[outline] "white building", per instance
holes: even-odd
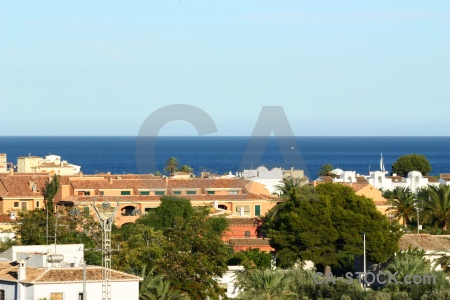
[[[0,153],[0,173],[4,173],[7,172],[7,155],[4,153]]]
[[[308,177],[305,176],[303,170],[296,170],[292,167],[293,168],[287,170],[280,168],[275,168],[269,169],[263,166],[259,166],[258,168],[254,169],[244,170],[241,172],[237,172],[235,176],[242,178],[262,184],[269,192],[271,194],[277,193],[278,189],[278,186],[282,185],[283,178],[296,178],[301,179],[302,184],[308,184]]]
[[[81,243],[75,245],[56,245],[56,253],[50,250],[53,246],[38,245],[34,246],[15,246],[0,254],[0,299],[15,299],[19,300],[36,299],[68,300],[93,299],[102,299],[103,268],[96,266],[86,266],[86,297],[83,297],[84,267],[81,263],[84,258],[84,247]],[[111,300],[129,299],[134,300],[139,300],[139,282],[141,278],[136,276],[117,271],[111,269]],[[8,259],[15,258],[15,260]]]
[[[17,164],[17,173],[48,173],[60,175],[75,175],[80,173],[81,168],[80,166],[68,163],[66,160],[61,160],[61,156],[55,155],[49,155],[44,158],[36,156],[30,156],[18,157]]]
[[[241,272],[245,270],[244,266],[228,266],[228,271],[220,278],[216,279],[220,287],[226,290],[227,297],[230,298],[236,298],[239,294],[240,291],[236,283],[236,274],[237,272]]]
[[[388,190],[393,190],[397,187],[405,188],[409,188],[413,193],[417,191],[421,188],[425,188],[429,185],[439,186],[440,182],[438,181],[436,177],[430,176],[423,176],[419,171],[413,171],[409,172],[406,178],[393,174],[393,176],[387,176],[384,172],[377,171],[373,172],[370,172],[370,176],[366,176],[367,181],[377,189]]]

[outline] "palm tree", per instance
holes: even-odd
[[[435,230],[438,227],[445,231],[446,230],[450,220],[450,185],[430,186],[425,191],[421,191],[419,194],[424,206],[424,212],[425,216],[424,221],[430,222]]]
[[[288,198],[292,199],[296,197],[298,195],[300,186],[303,181],[302,179],[288,177],[290,178],[283,178],[281,184],[277,185],[276,189],[279,194],[281,198]]]
[[[398,190],[396,198],[387,200],[392,205],[385,211],[393,211],[393,217],[398,219],[402,219],[402,224],[405,229],[408,228],[406,224],[410,221],[410,217],[416,210],[416,205],[417,201],[415,196],[409,188],[403,188]]]
[[[239,299],[265,300],[280,299],[295,299],[296,294],[290,289],[291,277],[287,277],[283,271],[266,269],[255,269],[247,272],[239,279],[239,285],[243,291],[239,296]]]
[[[165,162],[165,166],[164,171],[169,173],[171,174],[175,172],[177,170],[178,166],[178,161],[175,157],[171,157]]]
[[[141,273],[144,280],[140,283],[139,294],[139,300],[187,300],[190,298],[177,290],[173,290],[170,286],[170,282],[165,280],[162,275],[153,275],[154,268],[145,276],[145,265]]]
[[[322,166],[318,173],[319,176],[327,176],[336,177],[336,174],[332,173],[332,171],[336,168],[331,164],[326,164]]]
[[[450,273],[450,256],[444,255],[435,260],[434,265],[435,269],[438,266],[440,266],[444,273]]]
[[[185,173],[193,173],[194,169],[187,165],[184,165],[178,170]]]

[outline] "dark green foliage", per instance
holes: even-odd
[[[51,180],[47,183],[45,187],[42,191],[43,196],[44,196],[46,208],[49,212],[49,213],[53,213],[54,211],[54,203],[53,201],[54,197],[58,191],[60,186],[59,181],[59,177],[58,175],[54,175]]]
[[[322,166],[318,173],[319,176],[327,176],[336,177],[336,174],[332,173],[332,171],[336,168],[331,164],[326,164]]]
[[[271,239],[272,246],[277,250],[277,265],[284,268],[290,267],[297,262],[311,260],[316,264],[327,266],[335,265],[349,254],[354,255],[361,255],[363,250],[363,240],[361,232],[366,232],[366,242],[368,259],[378,262],[384,262],[397,250],[400,234],[396,228],[391,226],[389,222],[376,208],[373,201],[362,196],[357,196],[351,188],[338,184],[321,184],[315,189],[308,186],[301,187],[299,196],[287,199],[278,213],[272,220],[268,220],[263,229]]]
[[[138,219],[138,223],[141,223],[159,230],[176,229],[183,229],[191,222],[192,218],[196,213],[190,202],[190,200],[172,196],[165,196],[161,198],[161,205],[153,212],[148,213]]]
[[[258,268],[259,269],[267,269],[271,267],[272,258],[272,254],[267,252],[261,251],[258,249],[250,249],[234,253],[232,257],[228,260],[228,265],[241,265],[248,269]]]
[[[408,154],[410,155],[401,156],[392,166],[392,173],[397,173],[398,176],[406,177],[410,171],[418,171],[424,175],[428,175],[432,168],[429,162],[424,155],[414,154]]]

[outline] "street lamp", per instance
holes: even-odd
[[[366,234],[365,232],[361,232],[361,233],[363,236],[363,269],[363,285],[365,289],[366,287]]]

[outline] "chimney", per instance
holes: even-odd
[[[112,184],[113,180],[110,176],[109,181],[109,183]]]
[[[167,187],[169,184],[169,178],[167,177],[165,177],[165,183]]]
[[[24,260],[20,260],[18,263],[18,281],[20,282],[26,279],[26,262]]]

